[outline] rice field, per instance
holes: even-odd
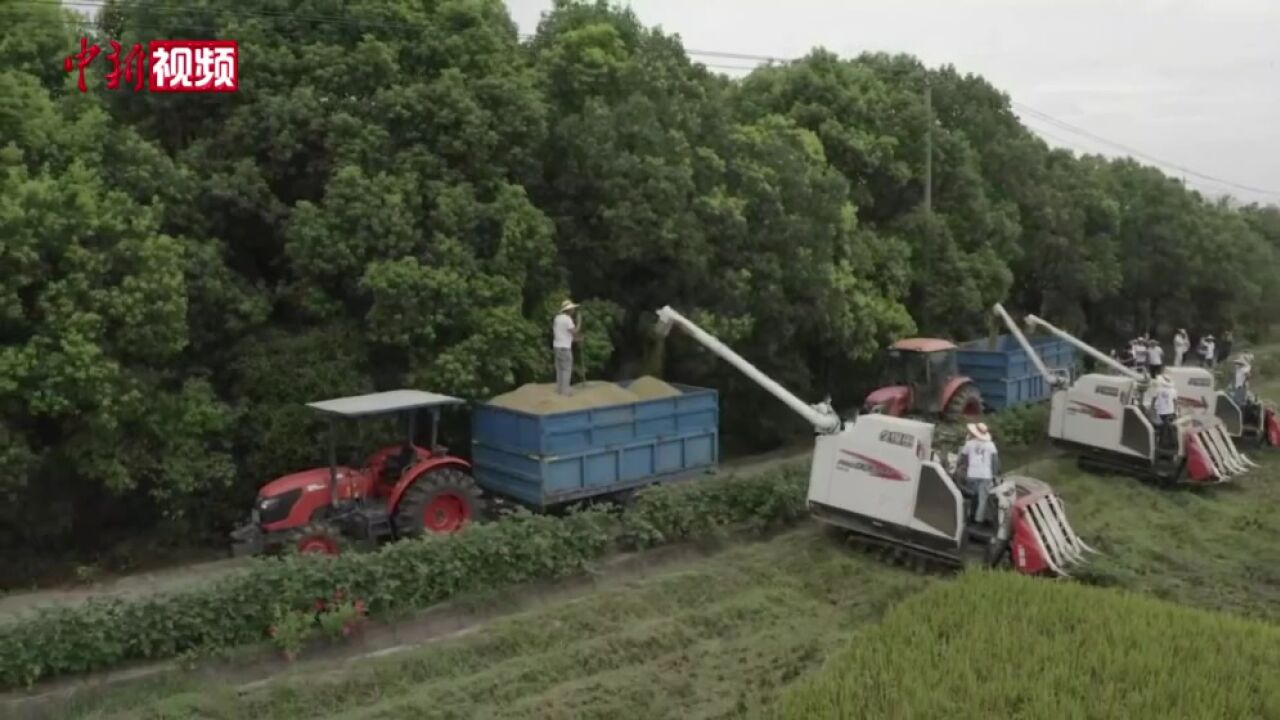
[[[786,720],[829,718],[1049,717],[1058,718],[1280,718],[1280,626],[1186,607],[1125,591],[1037,581],[1015,575],[969,572],[957,582],[940,584],[892,609],[883,621],[854,636],[815,676],[787,691],[777,716]]]

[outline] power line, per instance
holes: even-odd
[[[1013,106],[1038,119],[1061,129],[1093,140],[1104,145],[1114,148],[1173,170],[1208,181],[1245,191],[1267,195],[1280,196],[1280,191],[1245,185],[1206,174],[1154,156],[1132,147],[1105,138],[1080,127],[1054,117],[1020,102],[1010,101]]]
[[[1025,113],[1023,121],[1030,115],[1061,130],[1077,135],[1168,169],[1224,186],[1247,192],[1280,197],[1280,191],[1238,183],[1194,170],[1109,139],[1019,102],[1011,100],[1011,105]],[[414,30],[420,31],[430,27],[422,23],[380,20],[365,20],[347,16],[267,10],[236,10],[237,15],[278,20],[299,20],[336,26]],[[770,65],[791,63],[798,59],[759,54],[683,48],[687,55],[728,60],[738,60]],[[150,3],[140,7],[163,16],[189,16],[197,9],[188,5],[157,3]],[[703,62],[703,66],[716,69],[749,72],[759,67]],[[15,0],[14,5],[63,7],[61,0]],[[74,0],[77,5],[101,9],[107,5],[107,0]],[[169,22],[169,28],[210,32],[212,28]],[[517,37],[521,40],[532,40],[537,35],[518,32]]]

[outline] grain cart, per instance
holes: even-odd
[[[371,542],[427,533],[446,533],[458,530],[480,514],[481,497],[467,461],[450,455],[436,444],[440,409],[465,403],[459,398],[416,390],[403,389],[309,403],[309,407],[328,416],[328,466],[308,469],[272,480],[260,489],[249,522],[232,532],[233,553],[247,555],[291,546],[302,552],[336,554],[343,538]],[[336,453],[340,419],[353,420],[396,415],[407,433],[403,443],[386,446],[370,455],[359,468],[338,465]],[[423,409],[432,416],[430,449],[415,445],[416,416]]]
[[[959,373],[957,365],[957,346],[950,341],[931,338],[911,338],[895,341],[888,350],[889,369],[892,384],[873,391],[864,399],[863,412],[888,414],[897,417],[914,414],[951,420],[981,416],[983,409],[983,397],[972,379]]]
[[[1212,371],[1202,367],[1178,366],[1164,368],[1163,372],[1173,380],[1177,390],[1180,409],[1192,415],[1214,417],[1221,421],[1227,434],[1239,445],[1268,446],[1280,446],[1280,421],[1273,406],[1250,392],[1243,407],[1228,393],[1215,390],[1215,379]]]
[[[1063,505],[1050,487],[1037,479],[1006,475],[994,494],[998,517],[993,521],[972,521],[967,506],[971,505],[932,449],[933,424],[884,414],[863,415],[851,420],[842,420],[827,403],[808,405],[669,306],[658,310],[660,334],[676,326],[749,377],[814,426],[816,438],[807,497],[809,511],[819,522],[848,531],[865,542],[929,561],[958,567],[980,558],[989,565],[1010,564],[1018,573],[1066,576],[1065,569],[1083,561],[1085,553],[1093,551],[1081,541],[1068,523]]]
[[[310,403],[308,407],[329,415],[329,464],[274,479],[260,489],[248,522],[232,533],[233,553],[241,555],[292,547],[298,551],[335,554],[344,539],[375,543],[423,533],[448,534],[479,518],[486,504],[514,503],[539,511],[581,500],[621,496],[647,485],[696,478],[715,470],[719,455],[719,395],[712,389],[670,385],[668,396],[541,414],[521,411],[491,403],[477,403],[471,410],[472,445],[469,460],[451,455],[436,444],[440,408],[464,404],[462,399],[416,390],[398,390]],[[356,468],[338,465],[336,454],[339,420],[398,415],[407,434],[403,443],[378,450]],[[430,449],[415,445],[415,417],[425,409],[432,417]]]
[[[1083,375],[1070,384],[1046,368],[1016,324],[999,303],[993,308],[1035,361],[1045,378],[1054,388],[1051,404],[1049,434],[1053,443],[1077,451],[1081,465],[1096,470],[1110,470],[1171,485],[1187,482],[1200,485],[1221,483],[1245,472],[1252,463],[1238,453],[1219,420],[1211,416],[1183,415],[1177,419],[1171,443],[1162,443],[1156,426],[1145,410],[1152,388],[1147,377],[1132,370],[1068,333],[1033,315],[1028,315],[1026,321],[1030,327],[1039,327],[1071,343],[1115,371],[1118,375],[1095,373]]]

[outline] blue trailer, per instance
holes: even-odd
[[[472,473],[483,490],[511,498],[535,509],[713,472],[719,464],[719,404],[716,390],[673,384],[681,394],[676,396],[544,415],[532,414],[490,404],[476,405],[472,413]]]
[[[986,411],[995,411],[1048,400],[1052,390],[1012,334],[1000,334],[993,343],[989,337],[959,344],[957,348],[957,364],[959,373],[973,379],[981,394]],[[1032,336],[1027,338],[1050,371],[1064,371],[1074,376],[1081,352],[1070,343],[1050,336]]]

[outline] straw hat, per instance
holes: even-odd
[[[566,299],[561,304],[559,312],[565,313],[580,306],[570,300]]]
[[[987,425],[980,422],[967,424],[967,429],[970,435],[981,441],[989,441],[991,438]]]
[[[1165,387],[1172,387],[1174,384],[1172,380],[1169,376],[1162,373],[1154,378],[1154,382],[1159,385]]]

